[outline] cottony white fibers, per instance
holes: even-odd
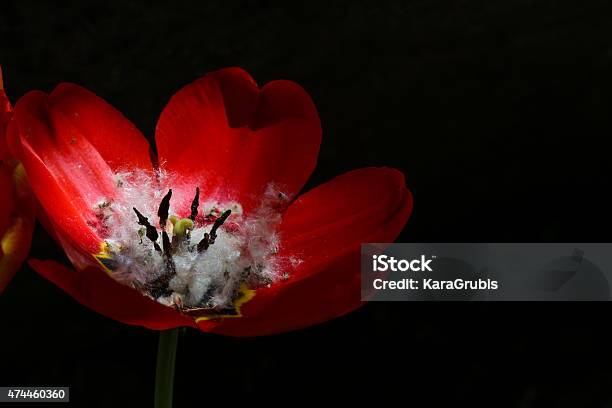
[[[153,175],[143,172],[131,173],[120,173],[116,175],[118,198],[113,200],[101,199],[95,209],[100,222],[100,232],[106,236],[107,249],[116,266],[112,272],[115,279],[138,289],[165,304],[182,308],[213,307],[222,309],[231,305],[236,298],[241,285],[245,283],[252,287],[269,284],[280,278],[286,278],[286,272],[279,269],[277,225],[282,218],[278,207],[287,197],[272,185],[268,188],[259,208],[246,217],[240,204],[234,202],[218,203],[201,196],[195,225],[183,236],[173,223],[190,215],[189,205],[177,210],[173,203],[181,203],[181,199],[170,199],[169,214],[173,222],[168,221],[165,230],[172,241],[171,259],[162,251],[156,250],[153,243],[146,235],[146,229],[139,223],[133,208],[137,209],[159,232],[158,245],[162,247],[162,230],[159,224],[158,210],[161,201],[171,188],[195,192],[195,186],[177,185],[177,178],[162,172]],[[225,210],[231,210],[231,215],[218,229],[213,243],[206,250],[198,251],[198,243],[210,234],[214,222]]]

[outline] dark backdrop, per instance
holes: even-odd
[[[415,198],[415,212],[399,240],[416,242],[439,241],[607,241],[612,226],[610,190],[610,153],[606,143],[612,129],[612,6],[606,1],[414,1],[307,3],[281,7],[275,3],[191,2],[161,6],[135,1],[101,5],[80,1],[46,5],[25,1],[0,5],[0,63],[4,68],[7,93],[14,100],[32,88],[50,91],[59,81],[81,83],[113,104],[150,137],[163,105],[178,88],[211,70],[234,64],[245,68],[261,83],[280,78],[295,80],[309,90],[319,110],[325,133],[318,166],[308,187],[353,168],[385,164],[402,169]],[[368,305],[345,317],[309,329],[273,337],[246,339],[225,338],[189,330],[181,335],[177,364],[176,407],[207,405],[211,395],[232,398],[240,391],[267,397],[292,390],[294,399],[327,391],[357,396],[395,394],[414,404],[442,398],[456,405],[602,407],[612,403],[612,337],[608,329],[611,304],[493,304],[391,303]],[[0,298],[0,385],[71,385],[73,406],[107,406],[119,400],[139,406],[151,406],[157,333],[113,322],[81,307],[55,287],[25,267]],[[48,257],[57,250],[42,230],[37,231],[31,256]]]

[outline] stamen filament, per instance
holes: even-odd
[[[168,274],[173,275],[176,273],[176,270],[173,258],[172,257],[172,245],[170,241],[169,237],[166,231],[162,231],[162,235],[163,251],[166,262],[166,265]]]

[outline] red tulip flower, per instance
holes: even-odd
[[[31,260],[33,269],[91,309],[122,322],[162,330],[188,325],[209,332],[238,336],[263,335],[301,328],[340,316],[360,306],[360,243],[394,241],[412,211],[412,198],[399,171],[388,168],[368,168],[349,172],[297,197],[315,166],[321,140],[321,127],[316,108],[307,93],[295,83],[282,80],[270,82],[260,89],[245,71],[233,67],[211,73],[176,92],[162,112],[155,131],[156,157],[144,137],[124,116],[95,94],[74,84],[60,84],[49,94],[33,90],[17,102],[9,129],[9,148],[24,164],[32,188],[44,210],[44,223],[66,252],[75,269],[51,261]]]
[[[23,167],[8,154],[6,142],[6,129],[12,114],[12,108],[3,88],[2,72],[0,69],[0,293],[4,290],[11,279],[19,268],[29,252],[34,224],[34,215],[32,198],[27,183]]]

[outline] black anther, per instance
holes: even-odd
[[[217,236],[216,234],[217,230],[227,219],[231,214],[231,210],[227,210],[220,215],[215,221],[211,230],[210,235],[210,243],[212,244],[214,243]]]
[[[133,209],[137,216],[138,220],[138,224],[146,228],[146,237],[153,242],[156,250],[161,252],[161,248],[159,246],[156,242],[159,236],[156,228],[151,225],[147,217],[143,216],[134,206]]]
[[[172,196],[172,189],[169,189],[168,193],[164,196],[160,204],[158,211],[158,215],[160,219],[160,226],[162,229],[165,228],[168,218],[169,214],[170,200]]]
[[[197,216],[199,204],[199,199],[200,191],[199,187],[196,187],[196,193],[191,205],[191,213],[189,217],[192,221],[195,221]]]
[[[197,246],[197,251],[200,252],[207,250],[210,245],[209,238],[210,240],[210,237],[208,233],[205,233],[204,236]]]

